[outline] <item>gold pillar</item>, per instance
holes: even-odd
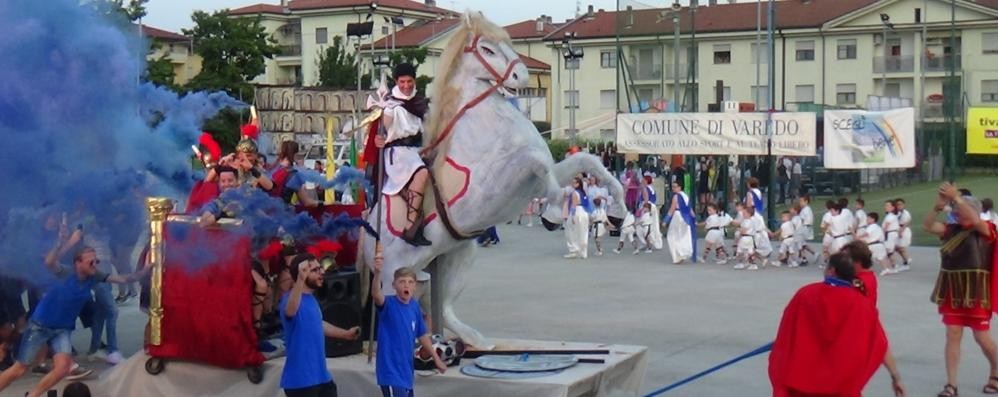
[[[167,198],[157,197],[146,198],[146,205],[150,221],[150,246],[147,258],[152,264],[152,271],[150,291],[150,305],[149,309],[150,321],[150,345],[159,346],[162,342],[162,319],[164,314],[162,304],[162,290],[164,266],[165,262],[164,230],[167,217],[174,207],[173,202]]]

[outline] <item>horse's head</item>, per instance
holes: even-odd
[[[461,56],[461,63],[464,67],[464,72],[468,75],[481,83],[482,91],[496,85],[497,92],[507,98],[511,98],[515,95],[513,91],[526,87],[529,80],[528,72],[519,55],[512,47],[508,34],[498,26],[488,21],[478,13],[464,13],[462,20],[465,46]]]

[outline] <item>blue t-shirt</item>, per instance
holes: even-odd
[[[378,386],[391,386],[409,389],[413,389],[414,357],[414,345],[416,338],[427,333],[420,306],[414,300],[404,303],[395,296],[386,296],[384,304],[379,310],[377,361],[376,370]]]
[[[322,315],[317,301],[312,294],[302,293],[298,310],[295,316],[290,318],[284,315],[290,293],[285,293],[279,303],[280,316],[284,332],[284,341],[286,349],[286,360],[280,383],[282,389],[296,389],[309,387],[326,383],[333,380],[332,376],[326,367],[325,348],[325,337],[323,332]]]
[[[56,275],[60,280],[49,288],[42,298],[31,317],[30,320],[40,325],[48,328],[74,330],[76,321],[84,305],[92,299],[91,291],[94,285],[107,280],[108,275],[100,272],[91,277],[81,280],[77,277],[76,272],[63,267]]]

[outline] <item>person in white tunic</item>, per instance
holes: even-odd
[[[423,222],[422,205],[428,172],[425,164],[419,152],[422,145],[423,117],[427,109],[427,99],[419,94],[415,86],[416,68],[410,64],[403,63],[396,66],[394,73],[395,85],[389,95],[379,102],[383,109],[382,121],[387,133],[386,137],[377,136],[375,140],[377,146],[384,149],[383,164],[386,176],[382,194],[389,195],[401,194],[407,204],[407,224],[402,234],[402,239],[412,245],[421,246],[432,245],[423,234]]]
[[[643,202],[639,209],[636,225],[636,235],[638,240],[642,247],[639,251],[643,250],[647,253],[651,253],[653,245],[653,235],[656,224],[656,218],[654,215],[654,205],[649,202]]]
[[[848,198],[843,197],[838,200],[837,204],[841,215],[845,217],[848,225],[848,234],[854,234],[857,227],[856,219],[853,213],[849,208],[849,202]]]
[[[802,229],[800,232],[802,236],[799,252],[801,257],[801,266],[806,266],[808,263],[808,256],[805,256],[805,250],[812,258],[816,254],[806,243],[814,239],[814,229],[813,231],[814,215],[810,205],[811,199],[809,195],[805,194],[799,198],[798,203],[800,207],[799,214],[802,224]]]
[[[905,200],[898,197],[895,201],[895,206],[898,212],[899,234],[899,238],[896,249],[896,253],[901,256],[903,262],[898,268],[899,272],[910,270],[910,257],[907,250],[910,246],[912,241],[912,232],[910,228],[912,221],[912,217],[910,213],[906,208]]]
[[[602,198],[597,197],[593,199],[593,210],[590,216],[591,228],[593,240],[595,244],[597,256],[602,256],[603,254],[601,242],[602,237],[606,235],[607,231],[608,219]]]
[[[709,203],[707,207],[708,216],[702,224],[706,230],[705,243],[702,259],[705,261],[709,254],[713,252],[715,256],[716,263],[722,265],[727,262],[728,253],[724,247],[724,228],[728,226],[732,221],[730,217],[725,214],[719,213],[719,209],[716,203]]]
[[[753,231],[755,239],[755,253],[761,263],[761,267],[765,267],[769,262],[769,258],[773,250],[770,240],[772,233],[768,228],[762,214],[757,212],[752,215],[751,222],[753,226]],[[757,270],[754,264],[749,267],[749,270]],[[773,264],[778,267],[778,262]]]
[[[865,211],[865,201],[862,199],[855,199],[855,207],[854,214],[856,225],[856,230],[858,234],[858,230],[867,224],[867,215]]]
[[[790,211],[785,211],[781,213],[781,224],[778,238],[780,242],[779,250],[780,262],[788,265],[792,268],[798,267],[797,258],[796,228],[793,221],[793,216]]]
[[[673,194],[672,201],[668,214],[669,218],[667,239],[670,254],[674,264],[680,264],[692,258],[695,253],[695,227],[693,211],[689,204],[689,199],[678,182],[673,182],[671,186]]]
[[[573,179],[571,189],[568,193],[566,204],[565,212],[567,216],[564,226],[569,253],[565,255],[565,258],[580,258],[585,259],[588,255],[588,236],[589,220],[588,209],[590,205],[584,191],[583,182],[581,178],[577,177]]]
[[[872,254],[872,259],[881,265],[883,269],[880,274],[885,275],[895,273],[893,266],[887,259],[887,253],[884,241],[884,235],[883,230],[878,224],[879,218],[879,214],[875,212],[867,213],[866,222],[857,232],[857,238],[861,240],[867,244]]]
[[[641,252],[636,239],[636,219],[631,211],[627,211],[619,229],[620,233],[618,246],[613,250],[615,254],[620,254],[626,241],[633,245],[635,255]]]
[[[738,205],[739,215],[733,223],[738,225],[737,233],[735,238],[736,242],[736,253],[738,262],[733,268],[737,270],[745,269],[751,266],[753,270],[758,269],[754,262],[756,260],[755,249],[755,241],[754,228],[752,220],[754,213],[754,206],[747,205],[740,203]]]
[[[838,204],[832,200],[828,200],[825,205],[826,211],[823,215],[820,226],[823,232],[822,243],[822,256],[823,262],[827,261],[830,256],[830,247],[833,240],[830,228],[833,215],[832,211]]]
[[[900,229],[896,208],[892,200],[887,200],[884,204],[884,215],[882,223],[882,227],[885,237],[885,248],[890,266],[891,270],[895,268],[892,257],[895,253],[900,234]]]
[[[841,203],[832,208],[831,213],[832,215],[828,230],[831,237],[831,242],[829,248],[829,253],[833,255],[839,252],[843,246],[852,241],[852,236],[851,232],[853,228],[854,223],[851,217],[842,212]]]

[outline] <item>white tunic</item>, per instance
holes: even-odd
[[[796,229],[793,223],[793,219],[792,221],[783,222],[780,227],[780,241],[779,254],[791,254],[797,252],[797,244],[795,243]]]
[[[574,254],[582,258],[586,258],[588,251],[588,238],[589,216],[583,206],[577,205],[570,214],[564,226],[568,250],[570,254]],[[573,192],[569,199],[569,207],[576,200],[582,200],[577,192]]]
[[[857,237],[868,244],[874,260],[880,261],[886,258],[887,251],[883,239],[884,232],[879,225],[872,223],[861,227],[857,232]]]
[[[607,230],[607,226],[608,220],[605,209],[601,207],[596,207],[590,215],[590,221],[592,225],[592,233],[595,238],[599,238],[605,235]]]
[[[827,212],[822,216],[821,226],[824,231],[822,243],[825,248],[829,247],[832,242],[832,233],[831,235],[830,227],[833,216],[831,212]]]
[[[829,253],[833,254],[837,253],[842,247],[851,241],[850,231],[853,225],[852,218],[844,213],[840,213],[839,215],[832,216],[828,229],[832,239],[829,249]]]
[[[882,228],[885,235],[885,247],[888,253],[893,253],[897,245],[899,238],[899,225],[897,215],[892,213],[887,213],[884,217],[882,224]]]
[[[674,263],[679,263],[693,257],[693,237],[690,230],[690,226],[680,212],[681,211],[677,203],[677,209],[673,214],[669,224],[667,237],[670,254]],[[689,206],[690,202],[688,196],[683,192],[673,195],[673,200],[678,200],[680,195]]]
[[[768,228],[766,227],[764,218],[756,212],[751,219],[751,221],[755,238],[756,251],[762,256],[769,256],[772,251],[772,246],[768,234]]]
[[[739,226],[737,240],[737,253],[741,255],[750,255],[754,253],[755,249],[755,237],[753,231],[753,222],[749,219],[745,219],[743,216],[739,215]]]
[[[900,234],[900,238],[897,244],[898,248],[899,247],[905,248],[910,246],[912,238],[911,226],[912,218],[910,212],[906,209],[901,211],[898,217],[899,224],[903,229]]]
[[[633,241],[635,236],[636,231],[635,222],[636,224],[635,218],[631,211],[627,211],[624,219],[622,223],[620,228],[620,232],[619,241],[622,242],[626,241],[631,242]]]
[[[799,215],[803,224],[803,228],[802,233],[805,237],[804,241],[809,241],[813,239],[814,235],[813,229],[814,217],[812,210],[809,206],[805,206],[801,208]]]
[[[385,148],[384,168],[387,177],[382,192],[383,194],[394,195],[399,193],[408,183],[416,171],[425,165],[419,154],[420,147],[397,146]],[[402,107],[402,101],[389,99],[383,113],[392,119],[390,124],[386,123],[385,128],[387,132],[386,144],[391,143],[397,140],[417,135],[422,129],[422,120]],[[409,99],[417,93],[414,89],[412,96],[403,96],[397,85],[392,91],[394,97]]]
[[[708,216],[704,223],[706,233],[705,242],[709,244],[718,245],[723,244],[724,235],[723,228],[725,225],[725,219],[717,214],[713,214]]]
[[[856,230],[866,225],[867,221],[867,215],[863,209],[856,209],[855,212],[855,226]]]

